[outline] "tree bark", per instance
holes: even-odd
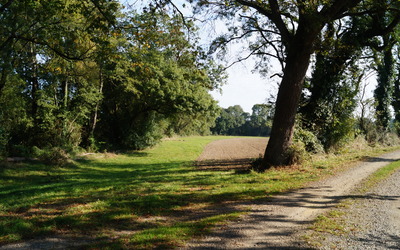
[[[3,90],[6,84],[6,82],[8,74],[7,70],[4,68],[3,68],[1,73],[0,82],[0,97],[2,96]]]
[[[282,81],[280,85],[276,102],[276,108],[270,138],[265,153],[261,168],[266,169],[271,166],[288,165],[288,150],[292,142],[296,114],[301,95],[306,74],[314,48],[314,44],[323,25],[321,25],[305,22],[305,24],[299,27],[297,34],[291,43],[288,52],[284,74]]]
[[[94,113],[93,118],[93,120],[91,126],[90,137],[94,137],[94,134],[97,123],[98,117],[98,112],[100,104],[100,101],[97,101],[96,104]],[[103,87],[104,83],[103,78],[103,74],[102,65],[100,65],[99,76],[99,90],[98,92],[100,96],[103,92]]]
[[[39,96],[39,92],[38,94],[39,89],[38,68],[36,56],[36,51],[35,44],[31,43],[30,45],[30,49],[29,56],[31,61],[30,70],[30,74],[31,94],[31,115],[33,119],[34,124],[34,128],[38,128],[38,110],[39,106],[38,102]]]

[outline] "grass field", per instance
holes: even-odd
[[[128,154],[96,154],[87,156],[66,167],[47,166],[36,162],[8,165],[0,168],[0,245],[50,235],[84,235],[97,239],[87,248],[132,248],[137,249],[158,248],[174,248],[193,238],[206,234],[214,225],[237,219],[242,214],[248,212],[245,208],[241,210],[233,209],[229,204],[259,199],[266,199],[272,195],[299,187],[307,182],[332,173],[345,163],[359,159],[366,155],[372,156],[383,152],[383,150],[364,152],[357,151],[340,156],[330,156],[302,166],[269,170],[264,173],[251,172],[247,173],[240,173],[233,171],[202,171],[193,167],[193,161],[200,155],[206,143],[225,137],[190,137],[164,141],[158,146],[152,149]]]

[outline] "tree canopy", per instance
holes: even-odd
[[[263,168],[273,165],[285,165],[288,161],[288,154],[292,141],[295,122],[307,71],[309,66],[311,57],[315,52],[324,51],[321,45],[326,34],[332,30],[329,25],[337,31],[328,39],[341,40],[341,47],[355,46],[360,49],[361,44],[354,44],[354,40],[369,42],[371,46],[381,47],[382,37],[393,31],[400,19],[399,5],[398,1],[351,1],[341,0],[319,1],[288,1],[268,0],[264,1],[242,0],[220,1],[190,0],[197,8],[197,12],[208,13],[217,18],[225,19],[230,24],[229,33],[216,39],[210,50],[224,49],[224,45],[236,40],[249,38],[248,43],[249,55],[238,60],[254,55],[262,59],[258,65],[258,69],[265,72],[268,61],[272,58],[278,59],[282,67],[282,78],[277,96],[275,112],[270,139],[264,157]],[[346,32],[352,29],[352,24],[361,17],[362,23],[349,33],[352,38],[344,39]]]
[[[123,6],[117,1],[79,1],[71,0],[39,1],[26,0],[22,1],[8,1],[0,5],[1,18],[0,51],[0,150],[3,155],[25,155],[34,153],[36,149],[59,148],[70,152],[80,147],[90,150],[107,149],[141,149],[156,144],[163,136],[177,134],[208,134],[218,114],[219,108],[208,92],[223,82],[224,77],[219,66],[214,64],[197,44],[196,29],[192,22],[181,19],[179,15],[148,6],[141,10],[122,10]]]

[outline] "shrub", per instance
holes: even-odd
[[[288,152],[287,153],[288,164],[290,165],[294,165],[301,164],[307,159],[309,155],[308,154],[305,147],[305,144],[301,142],[294,142],[289,148]]]
[[[8,140],[7,137],[8,137],[6,132],[5,131],[1,126],[0,128],[0,159],[6,156],[6,148]]]
[[[379,143],[385,146],[392,146],[399,145],[400,143],[400,139],[396,133],[390,132],[385,132],[387,133],[382,133],[379,139]]]
[[[321,143],[318,139],[316,135],[312,132],[300,127],[301,126],[297,126],[294,132],[294,142],[301,143],[303,144],[306,151],[312,153],[321,153],[325,150],[324,149]]]
[[[37,149],[36,152],[37,156],[40,161],[42,161],[47,164],[52,165],[63,166],[68,164],[70,158],[68,153],[64,150],[58,147],[54,147],[52,148],[43,150]]]

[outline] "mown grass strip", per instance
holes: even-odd
[[[358,192],[363,193],[367,192],[369,190],[377,185],[382,181],[390,177],[391,175],[400,170],[400,161],[396,161],[391,163],[386,166],[381,168],[368,177],[365,181],[363,181],[359,188],[357,190]]]

